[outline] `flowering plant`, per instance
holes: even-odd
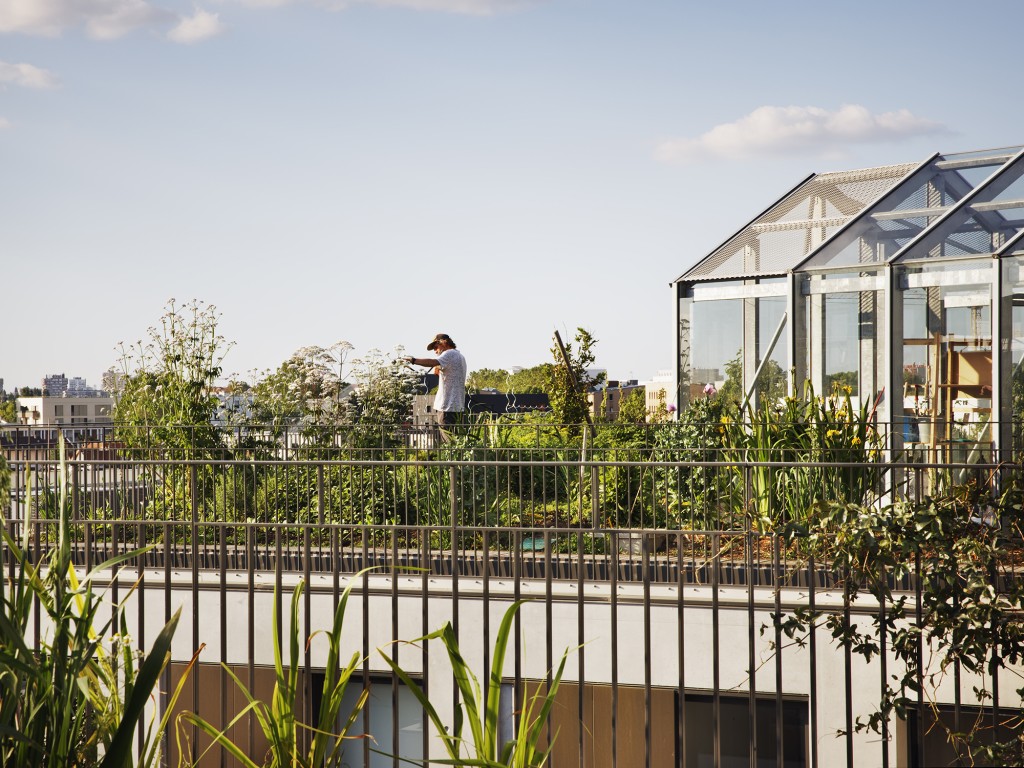
[[[800,521],[820,502],[861,504],[877,489],[883,473],[882,439],[873,424],[874,414],[866,405],[853,406],[850,387],[834,386],[829,396],[816,396],[808,382],[801,397],[791,396],[779,401],[766,401],[758,409],[748,408],[745,421],[732,422],[723,418],[722,429],[725,434],[726,453],[739,480],[739,491],[747,491],[748,511],[754,518],[758,528],[768,530],[781,523]]]

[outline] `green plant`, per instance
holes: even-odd
[[[72,562],[70,520],[63,439],[58,446],[61,458],[59,500],[57,506],[58,534],[55,546],[35,564],[30,555],[31,525],[23,524],[21,541],[13,534],[14,528],[0,514],[0,533],[6,553],[17,567],[0,579],[0,765],[121,767],[132,765],[137,731],[160,675],[170,657],[170,643],[178,621],[178,614],[161,630],[148,655],[132,649],[122,605],[114,605],[113,617],[101,622],[99,613],[109,607],[92,586],[99,575],[145,552],[137,549],[102,563],[79,580]],[[141,743],[139,765],[154,766],[159,756],[160,739],[167,725],[166,716],[159,721],[150,720]],[[44,616],[43,634],[30,641],[36,611]],[[7,499],[7,474],[0,460],[0,499]],[[113,626],[117,629],[108,646],[103,643]]]
[[[550,369],[549,397],[554,417],[559,424],[564,425],[572,435],[578,435],[586,419],[589,408],[586,392],[587,386],[600,382],[605,374],[601,374],[595,379],[591,378],[588,371],[595,361],[594,345],[598,342],[589,331],[580,326],[575,335],[576,350],[571,342],[566,342],[560,346],[557,342],[551,349],[555,363]]]
[[[489,768],[539,768],[547,763],[551,745],[542,748],[548,716],[554,703],[568,654],[566,650],[544,694],[538,693],[528,699],[519,715],[519,721],[513,738],[505,743],[500,742],[500,701],[503,678],[503,667],[514,618],[523,601],[513,604],[506,612],[499,627],[492,656],[490,675],[483,689],[462,655],[451,622],[416,642],[440,639],[445,646],[461,698],[455,709],[454,722],[450,731],[420,685],[384,652],[379,652],[397,676],[412,692],[423,707],[445,748],[449,758],[430,761],[437,764]]]
[[[185,458],[215,455],[223,448],[221,435],[211,422],[216,413],[218,402],[211,390],[222,371],[222,362],[230,347],[218,333],[219,315],[214,306],[195,301],[180,307],[171,299],[158,327],[148,329],[149,340],[121,346],[121,373],[115,377],[119,387],[113,415],[119,440],[129,449],[148,452],[159,446]]]
[[[735,499],[748,498],[747,512],[760,530],[768,530],[778,525],[803,521],[820,501],[859,504],[865,502],[869,494],[877,490],[885,470],[882,451],[882,439],[872,423],[873,414],[865,403],[855,409],[850,398],[850,389],[835,387],[829,396],[817,397],[808,382],[802,397],[790,396],[781,400],[767,399],[756,408],[748,407],[745,422],[722,417],[726,439],[723,457],[729,461],[736,480]],[[774,462],[785,462],[785,466],[770,466]]]
[[[308,724],[301,721],[299,675],[302,665],[301,658],[300,599],[306,583],[299,582],[292,594],[288,667],[284,665],[280,639],[276,631],[272,632],[276,682],[270,703],[258,700],[226,664],[223,668],[249,702],[222,731],[194,712],[183,712],[179,721],[179,755],[187,754],[181,743],[184,733],[183,724],[194,724],[213,739],[210,748],[220,746],[246,768],[340,768],[343,764],[342,746],[368,697],[368,691],[363,691],[343,727],[338,728],[345,691],[360,662],[360,656],[357,652],[342,666],[340,653],[341,637],[347,603],[353,586],[358,580],[360,574],[351,580],[343,592],[336,608],[331,629],[324,633],[328,642],[327,659],[319,715],[316,723]],[[268,752],[263,762],[257,762],[226,736],[231,727],[251,711],[269,745]],[[277,599],[275,594],[272,627],[278,627]]]
[[[976,676],[972,694],[981,705],[992,701],[995,677],[1021,677],[1018,666],[1024,658],[1024,585],[1019,576],[1023,489],[1021,476],[1001,469],[1003,490],[996,493],[992,476],[943,488],[919,503],[904,500],[882,507],[852,503],[820,503],[806,525],[792,527],[788,533],[790,543],[835,573],[846,602],[855,606],[861,593],[874,609],[872,622],[852,621],[842,613],[802,608],[773,616],[773,625],[792,642],[803,647],[816,627],[824,630],[836,645],[871,661],[886,652],[890,673],[876,708],[854,719],[853,730],[883,733],[892,718],[906,719],[910,709],[924,703],[919,718],[935,713],[925,726],[943,729],[960,758],[958,764],[1024,765],[1024,722],[1009,714],[1024,703],[1024,687],[1016,688],[1016,703],[1003,688],[999,703],[1008,716],[1002,723],[1018,733],[1012,740],[996,744],[987,723],[965,717],[963,730],[955,733],[938,716],[938,689],[951,674]],[[918,594],[894,594],[894,587],[910,577],[918,586]],[[978,522],[986,511],[994,511],[999,527]]]

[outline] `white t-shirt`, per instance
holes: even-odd
[[[434,403],[435,411],[452,412],[465,411],[467,367],[465,357],[456,349],[447,349],[437,357],[441,370],[439,378],[439,384]]]

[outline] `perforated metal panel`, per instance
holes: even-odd
[[[682,279],[715,278],[784,273],[799,264],[805,257],[872,202],[887,192],[917,166],[913,164],[897,165],[816,175],[804,183],[683,275]]]

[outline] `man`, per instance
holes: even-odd
[[[433,407],[437,413],[439,425],[445,429],[453,427],[460,423],[465,409],[467,368],[465,357],[456,349],[456,345],[448,334],[438,333],[427,346],[427,350],[435,352],[436,358],[418,358],[410,356],[406,359],[412,364],[436,369],[439,375],[439,384]]]

